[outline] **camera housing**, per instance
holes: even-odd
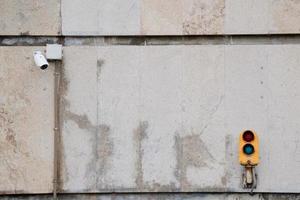
[[[35,63],[39,68],[40,66],[40,69],[44,70],[48,68],[49,64],[47,60],[44,55],[43,55],[41,51],[35,51],[33,54],[34,59]]]

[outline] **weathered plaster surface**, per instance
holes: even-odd
[[[246,1],[240,0],[226,0],[225,9],[225,17],[224,32],[228,34],[268,34],[270,26],[270,12],[272,9],[271,4],[271,0],[266,0],[262,1],[258,0],[250,0]]]
[[[225,0],[183,0],[183,18],[184,20],[182,24],[182,34],[187,35],[215,35],[224,33],[225,5]]]
[[[300,33],[300,2],[296,0],[268,0],[264,1],[254,0],[245,1],[241,0],[226,0],[225,11],[225,33],[230,34],[269,34],[273,33],[277,34],[294,33]]]
[[[223,26],[224,14],[225,0],[203,0],[199,1],[193,0],[160,1],[160,0],[142,0],[141,19],[141,35],[176,35],[219,34],[223,34]]]
[[[138,35],[139,33],[140,20],[139,17],[139,10],[140,0],[112,0],[108,1],[104,0],[62,0],[62,29],[64,35]]]
[[[263,1],[255,0],[250,0],[245,2],[241,0],[181,0],[169,1],[147,0],[113,0],[109,1],[101,0],[55,0],[50,2],[45,0],[1,0],[0,15],[0,35],[61,35],[61,28],[64,35],[173,35],[211,35],[234,34],[254,34],[285,33],[299,33],[300,29],[299,21],[300,19],[300,3],[296,0],[267,0]]]
[[[237,153],[236,149],[238,142],[234,133],[238,133],[242,127],[254,128],[258,133],[260,137],[260,150],[261,164],[257,167],[258,175],[258,191],[289,192],[299,192],[299,182],[295,180],[300,176],[299,170],[300,165],[299,158],[299,149],[297,148],[299,141],[299,124],[297,117],[300,108],[298,103],[300,98],[299,93],[300,83],[298,77],[300,72],[298,67],[300,61],[297,55],[300,51],[300,46],[286,45],[260,46],[228,46],[225,53],[229,55],[225,61],[226,92],[225,105],[227,112],[225,120],[227,136],[227,160],[231,160],[236,162],[226,162],[227,168],[227,172],[230,177],[227,184],[231,191],[238,191],[240,184],[240,175],[238,172],[242,169],[236,164]]]
[[[52,1],[44,0],[0,0],[0,35],[60,35],[61,33],[60,0],[50,0]]]
[[[145,46],[81,47],[65,47],[65,71],[64,116],[63,139],[64,159],[63,190],[69,192],[106,192],[113,191],[134,192],[211,191],[215,192],[230,191],[243,192],[240,185],[241,169],[237,157],[237,147],[238,135],[243,129],[252,128],[259,133],[261,144],[261,163],[257,168],[259,179],[257,191],[266,192],[299,192],[298,180],[300,176],[298,172],[300,155],[297,148],[299,140],[297,116],[299,112],[298,67],[300,61],[298,57],[300,50],[299,46],[291,45],[233,45],[219,45],[203,46]]]
[[[62,0],[62,12],[63,34],[68,35],[211,35],[234,34],[254,34],[285,33],[299,33],[300,29],[300,10],[299,1],[295,0],[263,0],[265,1],[253,0],[246,1],[240,0],[178,0],[170,1],[148,0],[127,0],[102,1],[90,0],[86,1],[80,0]]]
[[[208,173],[221,174],[221,176],[210,180],[216,180],[216,184],[221,188],[222,171],[217,170],[223,157],[213,150],[206,152],[195,162],[208,162],[202,165],[185,160],[179,155],[198,156],[189,151],[198,149],[197,144],[206,142],[211,145],[222,146],[221,138],[213,143],[213,137],[204,134],[195,145],[185,149],[187,138],[200,136],[210,123],[214,123],[215,118],[219,119],[218,113],[222,98],[219,94],[222,90],[222,78],[211,80],[205,76],[214,77],[223,75],[217,71],[222,65],[214,65],[214,53],[220,54],[218,64],[222,61],[222,48],[206,48],[199,51],[203,54],[196,60],[208,58],[202,79],[194,75],[201,71],[195,60],[188,69],[184,68],[190,54],[195,52],[195,47],[183,53],[182,47],[144,47],[109,47],[105,48],[91,47],[66,47],[65,52],[66,58],[65,65],[65,77],[68,87],[65,97],[64,127],[63,131],[64,139],[65,174],[64,191],[153,191],[190,190],[184,185],[188,183],[198,185],[194,187],[210,187],[212,182],[207,182],[203,179],[194,179],[192,173],[196,173],[201,176],[201,171],[197,167],[203,168]],[[109,128],[105,137],[97,124],[104,124]],[[201,94],[195,99],[194,92],[203,89],[208,93]],[[203,98],[202,106],[195,110],[194,106]],[[180,137],[183,143],[176,145],[176,137]],[[197,121],[197,114],[201,115],[202,122]],[[99,156],[99,148],[106,153]],[[78,157],[83,159],[81,163],[77,163]],[[203,88],[203,84],[207,84],[207,88]],[[204,161],[207,156],[212,158]],[[216,97],[208,95],[216,94]],[[175,87],[174,91],[169,89]],[[214,92],[209,90],[215,88]],[[208,128],[209,132],[214,130]]]
[[[66,192],[109,192],[113,191],[134,192],[211,191],[216,192],[231,191],[240,192],[241,168],[237,161],[237,139],[240,131],[247,128],[253,128],[259,133],[261,144],[261,163],[257,168],[259,179],[257,191],[266,192],[299,192],[299,161],[299,125],[297,118],[299,111],[299,57],[300,47],[296,45],[193,45],[189,46],[144,46],[78,47],[64,47],[63,102],[63,151],[61,171],[62,190]],[[1,181],[0,188],[2,193],[37,193],[50,192],[52,187],[53,117],[53,67],[44,72],[35,67],[32,60],[32,51],[38,47],[1,47],[0,52],[0,81],[3,88],[0,92],[1,158]]]
[[[0,186],[0,193],[46,193],[51,192],[52,188],[53,150],[53,82],[52,70],[46,72],[42,71],[34,65],[32,58],[32,51],[37,47],[0,47],[0,83],[1,87],[0,94]]]
[[[142,0],[141,7],[141,30],[139,34],[144,35],[175,35],[182,32],[183,14],[182,10],[183,4],[182,0],[167,1],[153,0]]]

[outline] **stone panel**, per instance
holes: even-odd
[[[44,0],[0,0],[0,35],[60,35],[61,28],[60,9],[60,0],[50,0],[52,1]]]
[[[271,0],[266,0],[262,1],[258,0],[250,0],[246,1],[240,0],[226,0],[225,11],[225,28],[224,32],[227,34],[268,34],[270,25],[270,10],[272,10],[271,4]]]
[[[299,2],[294,0],[269,0],[263,1],[251,0],[246,2],[229,0],[203,0],[199,1],[191,0],[161,1],[153,1],[145,0],[139,1],[135,0],[119,1],[121,0],[105,1],[89,0],[85,1],[79,0],[62,0],[61,4],[62,8],[62,20],[60,17],[60,1],[56,0],[50,3],[44,0],[40,1],[34,0],[27,1],[5,0],[1,0],[0,15],[0,35],[60,35],[61,19],[62,21],[63,35],[199,35],[242,34],[299,33],[300,27],[298,22],[300,18],[300,9]]]
[[[104,1],[90,0],[86,1],[80,0],[62,0],[62,10],[63,32],[66,35],[211,35],[234,34],[266,34],[299,33],[300,29],[299,21],[300,19],[300,3],[296,0],[263,0],[265,1],[253,0],[246,1],[240,0],[178,0],[170,1],[148,0],[122,0]]]
[[[273,0],[271,5],[272,10],[270,12],[270,19],[271,17],[270,24],[270,32],[273,33],[300,33],[300,22],[299,24],[300,18],[300,1],[294,0]]]
[[[141,33],[139,34],[146,35],[174,35],[182,33],[183,14],[182,10],[183,4],[182,0],[167,1],[153,0],[142,0],[141,9]]]
[[[158,1],[148,0],[143,0],[141,13],[142,35],[194,35],[223,34],[223,28],[224,14],[225,0],[203,0],[199,1],[195,0]]]
[[[228,46],[225,53],[226,57],[225,65],[226,89],[226,96],[225,100],[226,114],[225,122],[227,126],[227,159],[232,161],[227,163],[228,185],[230,191],[241,191],[240,186],[240,179],[241,167],[237,165],[237,148],[238,146],[237,133],[243,129],[253,129],[257,131],[260,139],[260,156],[261,162],[257,168],[258,176],[258,186],[257,191],[266,192],[299,192],[299,180],[300,175],[299,171],[300,165],[299,161],[300,155],[298,147],[299,143],[299,130],[300,124],[297,119],[297,114],[300,108],[298,103],[300,99],[300,83],[298,77],[300,72],[298,66],[300,61],[297,55],[300,51],[300,47],[291,45],[276,45],[242,46]]]
[[[213,186],[222,191],[225,187],[222,181],[225,174],[224,161],[224,154],[219,154],[219,150],[225,152],[225,145],[222,138],[222,132],[224,128],[222,124],[223,80],[223,47],[194,47],[184,48],[179,46],[173,47],[116,47],[86,47],[82,48],[70,47],[65,48],[66,55],[65,70],[66,87],[63,136],[64,146],[64,190],[73,192],[78,191],[178,191],[211,190]],[[190,55],[194,55],[197,59],[190,61]],[[199,66],[199,61],[204,64]]]
[[[103,0],[62,0],[62,27],[64,35],[138,35],[140,30],[139,6],[140,6],[139,0],[109,0],[111,1]]]
[[[225,5],[225,0],[183,0],[183,16],[184,20],[182,25],[183,31],[182,29],[184,35],[218,35],[224,33]]]
[[[202,46],[159,46],[65,47],[65,79],[63,139],[64,143],[63,191],[70,192],[155,192],[190,191],[221,192],[225,191],[236,192],[248,192],[241,188],[241,167],[238,162],[238,136],[242,130],[252,128],[258,132],[261,143],[261,162],[257,168],[259,180],[257,192],[299,192],[299,181],[300,176],[298,172],[300,155],[297,148],[299,141],[298,130],[300,125],[297,121],[299,89],[300,84],[297,78],[299,74],[298,66],[300,61],[297,56],[300,51],[299,45],[236,45],[230,46],[216,45]]]
[[[0,193],[48,193],[52,191],[53,166],[53,71],[51,67],[45,71],[40,70],[33,62],[32,56],[33,50],[41,48],[31,47],[0,47],[0,83],[1,87],[0,94],[0,186]]]

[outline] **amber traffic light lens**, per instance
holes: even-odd
[[[247,145],[244,145],[243,150],[244,153],[248,155],[250,155],[254,153],[254,149],[253,145],[249,144],[245,144]]]
[[[247,142],[250,142],[254,140],[254,135],[252,131],[245,131],[243,134],[243,140]]]

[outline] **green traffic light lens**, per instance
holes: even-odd
[[[253,145],[249,144],[245,144],[247,145],[244,145],[243,150],[244,153],[248,155],[250,155],[254,153],[254,149]]]

